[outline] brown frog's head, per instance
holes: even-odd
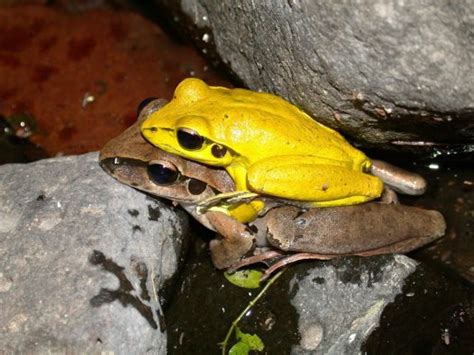
[[[229,192],[234,190],[234,183],[225,170],[205,166],[165,152],[147,142],[140,133],[140,124],[143,119],[152,112],[158,110],[165,104],[165,100],[153,100],[141,109],[138,121],[117,137],[108,142],[101,150],[99,159],[101,167],[108,173],[119,181],[142,191],[180,203],[195,204],[206,198],[213,196],[217,192]]]

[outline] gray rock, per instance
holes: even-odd
[[[299,354],[353,354],[361,352],[361,347],[364,342],[379,323],[380,316],[386,305],[394,300],[396,295],[400,294],[406,278],[416,269],[417,263],[410,258],[400,255],[396,255],[368,259],[364,262],[356,258],[346,258],[341,260],[340,265],[329,264],[311,269],[307,276],[298,280],[296,293],[292,300],[292,305],[296,308],[299,315],[298,327],[301,340],[299,345],[294,347],[292,353]],[[296,284],[296,277],[292,282]]]
[[[276,93],[286,98],[326,124],[359,140],[396,149],[421,149],[417,142],[429,141],[443,148],[447,142],[461,143],[462,150],[474,151],[474,92],[473,88],[474,78],[474,3],[469,1],[401,2],[393,0],[366,0],[355,3],[323,1],[259,1],[168,0],[160,2],[173,12],[169,17],[192,33],[196,42],[204,52],[216,56],[249,88]]]
[[[0,321],[1,328],[0,347],[2,351],[16,351],[22,353],[63,352],[166,353],[166,333],[160,330],[160,306],[155,289],[159,293],[163,283],[175,273],[183,244],[182,236],[187,233],[187,221],[161,203],[117,182],[102,171],[97,162],[97,154],[50,159],[24,165],[5,165],[0,167]]]

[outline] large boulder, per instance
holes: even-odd
[[[102,171],[98,164],[96,152],[91,154],[51,159],[24,165],[16,164],[0,166],[0,303],[1,307],[0,318],[0,350],[8,352],[33,353],[62,352],[97,353],[101,352],[128,353],[154,353],[161,354],[166,352],[166,334],[163,327],[159,296],[164,282],[170,279],[177,270],[187,228],[187,220],[162,203],[117,182]]]
[[[317,1],[248,1],[236,2],[204,0],[160,1],[171,13],[168,18],[192,33],[197,44],[205,52],[220,60],[249,88],[276,93],[288,99],[322,122],[362,142],[386,148],[421,151],[450,149],[450,153],[472,151],[474,139],[473,121],[474,113],[474,62],[471,57],[474,52],[473,21],[474,3],[466,1],[456,2],[441,0],[431,3],[363,0],[356,3]]]

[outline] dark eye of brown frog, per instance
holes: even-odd
[[[203,137],[193,130],[185,128],[179,128],[177,131],[177,139],[180,146],[188,150],[197,150],[202,148],[204,141],[204,137]]]
[[[138,118],[140,114],[145,107],[151,102],[157,99],[156,97],[149,97],[140,102],[141,103],[137,106],[137,110],[136,112]]]
[[[165,161],[153,162],[153,161],[148,164],[147,168],[148,176],[155,184],[160,185],[169,185],[177,182],[181,175],[179,171],[176,166],[171,163]]]
[[[205,191],[206,187],[207,189],[207,184],[202,181],[195,179],[191,178],[188,183],[188,192],[193,195],[198,195]]]

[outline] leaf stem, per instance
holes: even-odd
[[[228,331],[224,340],[221,344],[222,348],[222,355],[226,355],[226,350],[227,344],[232,333],[235,329],[240,321],[243,317],[258,301],[264,294],[267,290],[281,275],[285,270],[285,268],[273,276],[266,284],[256,297],[250,301],[246,307],[239,315],[236,319],[232,321],[232,324]]]

